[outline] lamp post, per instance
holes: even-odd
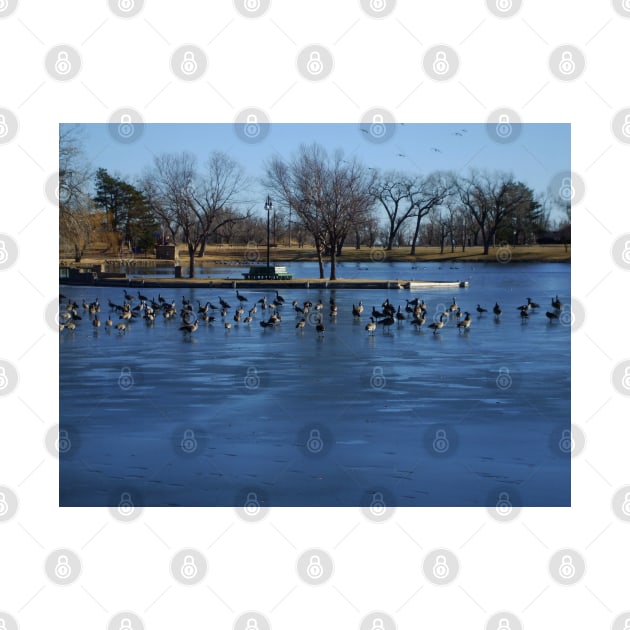
[[[264,207],[267,212],[267,258],[266,256],[267,264],[267,270],[269,270],[270,262],[270,213],[273,207],[271,199],[268,194]]]

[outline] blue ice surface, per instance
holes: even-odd
[[[203,288],[159,291],[181,309],[183,296],[197,302],[228,300],[231,329],[227,332],[217,310],[214,324],[202,323],[192,336],[179,331],[180,319],[166,320],[160,315],[152,326],[139,317],[125,335],[106,329],[108,299],[122,305],[122,289],[61,286],[60,292],[79,303],[100,299],[102,327],[95,329],[83,309],[76,330],[60,332],[60,425],[73,446],[60,456],[60,506],[117,506],[123,492],[130,493],[136,506],[240,506],[253,493],[262,506],[369,506],[376,495],[393,506],[493,506],[506,491],[515,506],[570,506],[570,452],[564,447],[570,424],[570,317],[551,322],[544,316],[556,294],[570,310],[570,266],[566,264],[386,264],[341,264],[339,277],[470,280],[468,289],[392,290],[282,289],[281,324],[265,330],[258,323],[271,312],[259,308],[251,325],[232,321],[238,301],[234,291]],[[405,301],[418,297],[428,305],[427,324],[454,300],[473,317],[469,332],[460,332],[452,318],[437,335],[425,327],[416,331],[410,324]],[[407,321],[371,336],[364,330],[373,306],[378,311],[386,298],[408,316]],[[300,317],[290,304],[321,300],[325,332],[319,336],[310,319],[302,332],[294,327]],[[264,295],[273,300],[275,290],[244,290],[246,310]],[[541,307],[523,322],[517,309],[529,296]],[[288,264],[295,276],[314,274],[308,265]],[[362,301],[365,309],[360,319],[352,317],[352,305]],[[338,317],[329,317],[330,298],[338,305]],[[504,311],[499,320],[491,312],[496,300]],[[142,290],[148,297],[157,299],[158,291]],[[241,269],[221,270],[235,278]],[[477,303],[489,310],[479,316]]]

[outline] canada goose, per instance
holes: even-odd
[[[493,308],[493,313],[494,313],[496,317],[498,317],[502,314],[502,310],[498,304],[498,302],[495,302],[495,306]]]
[[[101,325],[101,323],[97,316],[95,316],[92,322],[93,326],[96,328],[100,327]]]
[[[401,312],[401,308],[399,304],[398,309],[396,315],[396,319],[397,319],[399,326],[404,320],[405,322],[406,318],[405,314]]]
[[[373,307],[372,312],[372,317],[373,317],[378,320],[379,319],[381,319],[386,316],[381,312],[376,310],[375,307]]]
[[[465,312],[465,318],[457,324],[459,331],[463,330],[465,331],[469,330],[472,322],[469,312]]]
[[[253,317],[250,315],[249,315],[244,318],[243,323],[248,324],[249,324],[253,321]]]
[[[244,296],[239,293],[238,289],[237,288],[236,293],[237,298],[240,302],[244,302],[248,301],[248,298]]]
[[[361,316],[362,308],[360,309],[354,304],[352,304],[352,311],[353,317],[359,317]]]
[[[414,318],[411,322],[411,323],[416,329],[416,330],[425,324],[426,320],[426,318],[424,315],[420,315],[415,317]]]
[[[558,319],[558,315],[554,312],[551,312],[547,311],[546,313],[546,317],[547,317],[550,323],[554,320]]]
[[[187,322],[179,328],[179,330],[185,332],[183,333],[191,334],[197,330],[198,328],[198,321],[196,318],[193,323],[189,323]]]
[[[382,319],[379,323],[383,326],[383,330],[385,333],[385,329],[387,326],[388,330],[395,322],[395,319],[391,316],[387,316]]]
[[[296,325],[296,329],[300,329],[302,332],[305,326],[306,322],[305,318],[303,318],[299,321],[298,321]]]
[[[562,308],[562,303],[559,299],[557,295],[556,295],[555,299],[552,299],[551,304],[553,308],[557,310],[561,310]]]
[[[368,333],[369,334],[373,335],[375,333],[377,325],[373,317],[370,317],[370,322],[366,324],[365,329]]]
[[[321,316],[316,326],[316,330],[319,336],[323,336],[323,335],[325,331],[325,327],[321,320]]]
[[[126,290],[124,290],[124,296],[126,301],[129,302],[133,301],[135,298],[136,297],[126,292]]]
[[[529,316],[528,309],[525,307],[520,309],[520,314],[522,321],[525,321]]]
[[[429,328],[433,329],[433,334],[436,334],[439,330],[443,328],[444,324],[444,315],[442,314],[441,313],[439,321],[431,323],[429,326]]]
[[[487,312],[487,309],[483,308],[478,304],[476,308],[477,312],[481,315],[483,313]]]
[[[127,324],[122,323],[118,323],[115,328],[122,334],[127,332],[128,328]]]
[[[230,322],[226,322],[224,323],[224,327],[228,332],[231,328],[231,326]]]
[[[146,297],[147,296],[142,295],[139,291],[137,293],[138,297],[141,301],[146,302],[150,300]]]
[[[76,324],[72,321],[69,322],[65,324],[65,326],[66,329],[73,331],[76,329]]]
[[[263,327],[263,329],[265,329],[269,327],[274,327],[276,323],[269,321],[262,320],[259,322],[261,327]]]
[[[532,301],[530,297],[527,297],[527,301],[529,308],[533,309],[535,308],[539,308],[540,305]]]
[[[198,313],[202,314],[206,314],[208,311],[210,302],[206,302],[205,306],[202,306],[199,300],[198,303]]]
[[[219,298],[219,302],[223,309],[227,309],[231,308],[229,304],[220,297]]]
[[[276,301],[282,304],[286,301],[285,300],[282,296],[280,296],[278,291],[277,290],[275,291],[276,295]]]
[[[107,327],[111,327],[113,326],[113,322],[111,318],[108,318],[105,322],[105,324]]]
[[[315,310],[318,311],[322,311],[323,309],[323,304],[320,298],[315,306]]]
[[[332,317],[332,318],[336,317],[338,313],[338,309],[337,305],[333,302],[330,307],[330,317]]]
[[[452,300],[452,303],[450,307],[450,311],[456,311],[458,310],[458,306],[454,297]]]

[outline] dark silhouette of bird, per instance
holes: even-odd
[[[237,288],[236,293],[237,298],[240,302],[244,302],[248,301],[248,298],[244,296],[239,293],[238,289]]]
[[[493,308],[493,313],[494,313],[496,317],[498,317],[502,314],[502,310],[498,304],[498,302],[495,302],[495,306]]]
[[[487,312],[487,309],[483,308],[478,304],[476,308],[477,312],[481,315],[483,313]]]
[[[556,320],[558,319],[558,315],[554,312],[547,311],[546,313],[546,317],[547,317],[550,323],[554,320]]]
[[[384,333],[386,328],[389,330],[390,327],[395,323],[395,319],[391,316],[387,316],[382,319],[379,323],[383,326]]]

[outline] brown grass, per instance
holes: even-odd
[[[510,260],[514,262],[570,262],[571,256],[570,246],[556,245],[534,245],[498,248],[491,248],[488,255],[484,255],[481,247],[468,247],[464,253],[459,249],[452,253],[448,247],[442,255],[437,247],[418,247],[415,257],[410,255],[408,247],[386,251],[381,248],[362,247],[359,251],[350,247],[344,248],[342,256],[337,259],[341,262],[419,262],[446,261],[469,262],[493,262]],[[266,246],[257,249],[240,246],[208,246],[204,257],[196,260],[197,264],[229,263],[254,264],[264,264],[266,260]],[[309,261],[317,261],[316,250],[308,245],[302,248],[279,246],[270,248],[270,264]],[[97,264],[108,260],[117,260],[119,256],[102,248],[96,247],[86,252],[81,265]],[[185,248],[181,247],[179,251],[180,263],[186,267],[188,258]],[[70,263],[70,259],[64,258],[63,263]]]

